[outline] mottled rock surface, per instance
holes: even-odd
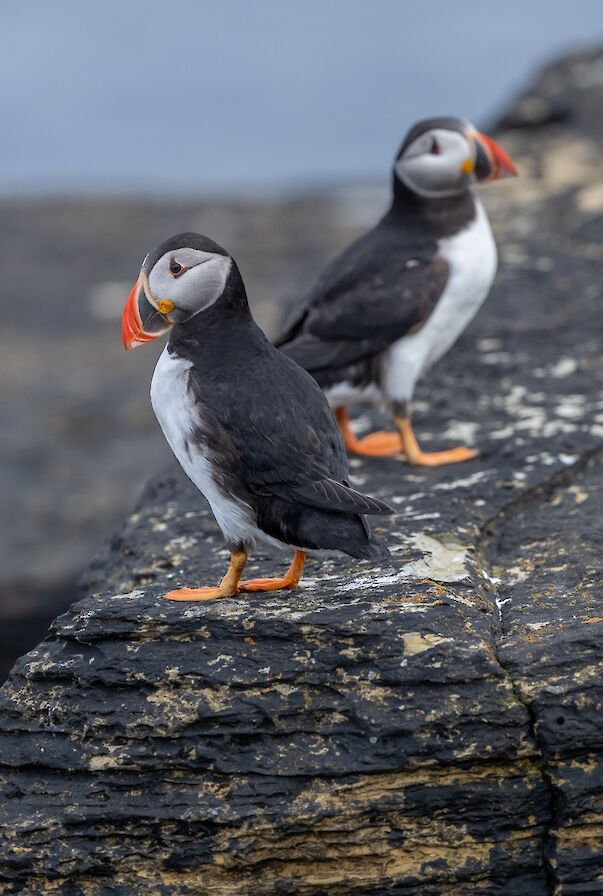
[[[603,575],[603,370],[601,141],[582,119],[579,127],[555,121],[512,130],[503,137],[523,176],[489,191],[488,204],[500,243],[501,273],[486,308],[421,390],[417,410],[418,430],[434,447],[468,439],[483,449],[478,461],[439,470],[409,469],[396,460],[351,463],[354,483],[393,503],[400,514],[383,525],[396,567],[380,569],[339,557],[310,559],[299,591],[292,595],[255,596],[187,606],[161,601],[167,587],[217,581],[227,559],[216,525],[196,492],[174,466],[150,483],[138,507],[84,576],[85,597],[55,622],[50,637],[18,662],[1,694],[0,730],[1,829],[0,878],[5,892],[79,894],[224,894],[326,896],[428,896],[477,894],[591,896],[603,893]],[[592,56],[589,83],[570,89],[603,95],[600,57]],[[261,551],[250,568],[265,573],[284,566],[284,558]]]

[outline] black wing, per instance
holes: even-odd
[[[278,484],[272,485],[272,493],[287,500],[293,499],[310,507],[346,513],[378,514],[383,513],[392,513],[391,508],[383,502],[360,493],[351,488],[347,483],[340,483],[332,479],[322,479],[299,486],[288,485],[281,491]]]
[[[276,344],[284,352],[307,370],[348,365],[381,352],[404,335],[420,328],[428,318],[440,298],[448,278],[449,269],[445,261],[423,247],[417,251],[402,245],[399,232],[391,226],[380,225],[353,244],[327,267]]]
[[[229,377],[221,377],[217,368],[211,381],[205,375],[199,398],[209,408],[234,445],[240,461],[242,479],[251,494],[277,497],[306,506],[346,513],[392,513],[384,503],[357,493],[347,485],[348,467],[346,454],[340,433],[324,394],[310,375],[267,342],[262,334],[261,351],[254,351],[252,345],[243,346],[237,363],[229,368]]]

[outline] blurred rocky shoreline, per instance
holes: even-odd
[[[288,301],[308,285],[329,258],[378,217],[388,198],[388,175],[380,185],[317,191],[310,195],[241,202],[105,199],[0,201],[0,257],[3,271],[4,321],[0,337],[4,400],[1,407],[2,443],[3,538],[0,544],[0,674],[4,677],[15,659],[43,636],[50,621],[76,598],[78,577],[102,541],[135,503],[140,489],[152,472],[171,461],[147,400],[150,377],[160,346],[126,356],[120,341],[120,310],[146,251],[170,234],[185,230],[203,231],[232,251],[240,266],[257,319],[270,335],[275,333]],[[581,264],[599,263],[603,255],[603,186],[600,161],[603,136],[603,50],[566,57],[546,70],[494,125],[523,175],[514,182],[482,191],[500,244],[500,282],[529,267],[536,288],[552,275],[544,247],[523,240],[539,230],[538,207],[534,200],[545,192],[573,191],[560,223],[559,239],[580,233]],[[491,339],[494,348],[501,329],[530,326],[529,313],[513,322],[496,310],[496,288],[489,301],[488,320],[478,319],[463,340]],[[583,283],[585,303],[603,292],[600,278]],[[429,394],[424,387],[418,394],[419,407],[429,410]],[[555,278],[574,277],[575,271],[554,271]]]

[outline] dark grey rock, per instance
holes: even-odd
[[[341,557],[311,558],[299,592],[190,605],[165,603],[161,596],[170,586],[217,582],[227,559],[216,524],[198,494],[174,465],[150,482],[138,506],[84,575],[85,597],[54,623],[49,638],[18,662],[1,693],[0,746],[1,825],[0,878],[6,893],[117,894],[273,894],[381,896],[581,895],[603,893],[602,520],[603,501],[602,218],[598,135],[558,125],[504,135],[523,178],[492,189],[487,201],[501,244],[501,272],[488,305],[418,395],[417,426],[439,447],[467,439],[483,448],[479,460],[437,470],[410,469],[395,460],[352,463],[353,483],[395,505],[400,515],[379,525],[395,557],[395,568],[376,568]],[[257,552],[250,571],[269,573],[287,562],[271,552]]]
[[[603,94],[603,63],[600,46],[587,50],[583,50],[570,54],[546,67],[535,80],[509,107],[499,118],[495,127],[500,130],[541,128],[560,124],[570,126],[576,131],[581,130],[590,135],[597,133],[600,139],[603,129],[600,113],[600,105]]]

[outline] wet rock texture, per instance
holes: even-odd
[[[486,309],[424,386],[417,407],[417,426],[435,447],[469,439],[482,447],[480,460],[439,470],[409,469],[396,460],[351,463],[354,483],[395,504],[399,515],[384,526],[396,567],[380,569],[339,557],[311,558],[299,592],[290,595],[254,596],[195,605],[169,604],[161,599],[168,586],[216,582],[227,558],[215,523],[195,491],[174,466],[150,484],[137,509],[85,575],[86,597],[55,622],[50,637],[18,662],[1,694],[0,773],[3,800],[0,859],[1,892],[81,894],[299,894],[303,896],[428,896],[477,894],[590,896],[603,893],[603,606],[601,562],[603,543],[603,330],[601,266],[603,243],[600,134],[588,129],[584,91],[603,99],[602,57],[594,54],[561,66],[575,119],[516,126],[503,137],[523,176],[490,192],[488,202],[501,246],[501,274]],[[257,552],[250,570],[266,574],[287,562],[270,552]]]

